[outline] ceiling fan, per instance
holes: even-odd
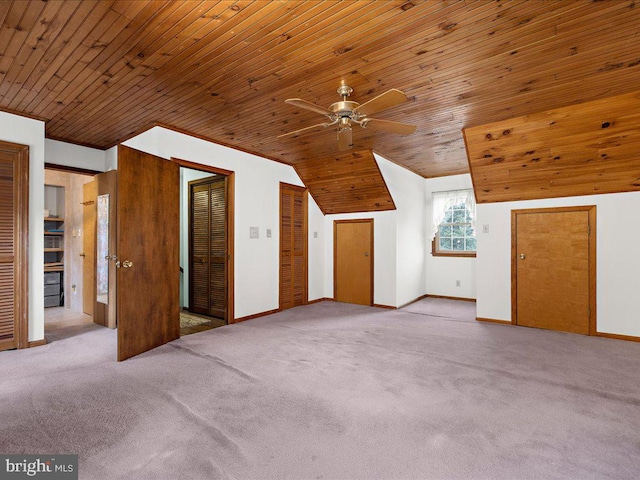
[[[409,100],[404,93],[396,89],[391,89],[362,104],[346,99],[353,92],[352,88],[343,84],[337,89],[337,93],[342,97],[342,101],[335,102],[327,108],[314,104],[302,99],[296,98],[284,100],[286,103],[327,116],[330,121],[283,134],[277,137],[296,136],[302,133],[318,130],[333,126],[337,127],[338,150],[348,150],[352,145],[352,125],[356,124],[362,127],[402,135],[409,135],[415,132],[417,126],[398,122],[371,118],[370,115],[405,102]]]

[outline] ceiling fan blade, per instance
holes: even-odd
[[[370,115],[383,110],[397,105],[407,101],[408,99],[404,93],[396,89],[392,89],[382,94],[377,96],[354,109],[354,112],[363,115]]]
[[[326,108],[317,105],[302,99],[296,98],[292,98],[294,99],[289,99],[285,100],[286,103],[321,114],[331,116],[332,112]]]
[[[352,131],[351,127],[346,127],[338,129],[338,150],[349,150],[352,146]]]
[[[416,131],[417,127],[416,125],[407,124],[403,123],[385,120],[367,118],[366,120],[361,123],[363,127],[401,135],[411,135]]]
[[[330,123],[321,123],[323,124],[318,124],[283,134],[277,136],[277,138],[285,137],[290,136],[295,136],[306,132],[323,129],[331,125]]]

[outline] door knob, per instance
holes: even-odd
[[[79,256],[84,258],[85,256],[86,258],[86,254],[84,253],[80,253]]]
[[[134,265],[133,264],[131,261],[125,260],[122,263],[122,267],[125,268],[130,268]]]
[[[370,256],[369,255],[369,252],[365,252],[364,255],[366,257]]]
[[[526,258],[526,255],[523,253],[520,254],[520,259],[523,260]]]

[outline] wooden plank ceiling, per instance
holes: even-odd
[[[352,151],[335,155],[331,157],[309,160],[296,164],[296,170],[323,213],[327,214],[395,210],[395,205],[372,152],[368,150],[362,151]]]
[[[482,203],[631,191],[640,191],[640,92],[593,101],[467,129],[464,130],[477,202]]]
[[[161,124],[295,166],[337,156],[334,131],[320,131],[293,138],[276,138],[280,134],[322,122],[323,116],[283,103],[286,98],[299,97],[325,107],[339,99],[336,89],[343,80],[355,90],[351,98],[361,103],[393,87],[404,91],[411,101],[374,115],[378,118],[416,124],[419,130],[409,137],[354,128],[354,151],[372,150],[425,177],[466,173],[468,166],[461,129],[638,90],[640,90],[639,5],[630,0],[596,2],[581,0],[426,1],[422,0],[352,1],[150,1],[0,1],[0,109],[46,120],[47,137],[100,148],[107,148],[154,124]]]

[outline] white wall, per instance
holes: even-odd
[[[0,140],[29,146],[29,225],[28,270],[29,276],[28,285],[29,293],[28,297],[29,341],[37,341],[44,339],[44,298],[43,235],[44,229],[43,220],[44,198],[45,127],[44,122],[6,113],[0,111]]]
[[[636,336],[640,336],[640,315],[637,304],[640,266],[640,258],[636,253],[637,240],[640,236],[640,224],[638,213],[640,209],[640,192],[611,194],[477,205],[477,220],[480,231],[483,225],[489,225],[489,234],[478,234],[477,276],[479,280],[477,290],[477,317],[511,321],[511,209],[517,209],[585,205],[596,205],[597,209],[597,332]]]
[[[99,171],[105,171],[105,151],[49,139],[45,139],[44,148],[45,146],[45,162],[53,164],[73,167]]]
[[[309,194],[308,203],[308,269],[310,273],[308,277],[308,297],[309,301],[332,296],[325,293],[325,264],[327,257],[325,257],[325,244],[327,233],[323,227],[325,221],[324,216],[319,208],[313,198]],[[332,231],[330,237],[333,238]]]
[[[117,145],[105,151],[105,171],[117,170]]]
[[[431,243],[432,206],[433,192],[473,188],[471,178],[469,174],[451,176],[426,179],[426,235],[427,247],[426,264],[427,280],[426,293],[432,295],[449,296],[463,298],[476,298],[476,258],[431,256]],[[477,227],[476,236],[481,235],[481,227]],[[460,287],[455,285],[459,279]]]
[[[159,127],[156,127],[127,141],[125,145],[166,158],[175,157],[201,164],[235,171],[235,316],[238,318],[277,309],[279,305],[279,196],[280,182],[303,186],[301,181],[292,167]],[[322,276],[322,271],[316,271],[317,261],[310,262],[309,283],[315,289]],[[309,232],[320,231],[319,215],[309,215]],[[260,239],[249,239],[249,229],[253,226],[259,227]],[[272,229],[272,238],[266,238],[266,229]]]
[[[425,240],[426,216],[426,208],[424,200],[425,179],[385,159],[378,155],[374,155],[396,206],[396,254],[395,258],[396,266],[396,299],[393,305],[399,307],[411,302],[424,295],[426,286],[425,257],[427,250],[427,244]]]

